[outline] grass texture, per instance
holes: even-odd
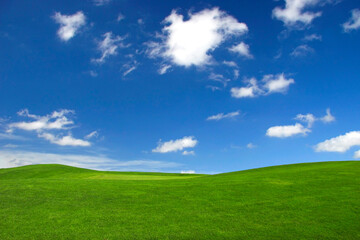
[[[278,166],[214,175],[192,175],[159,173],[113,172],[96,171],[60,165],[34,165],[0,170],[0,240],[80,239],[155,239],[187,239],[191,240],[242,239],[360,239],[360,162],[353,161],[297,164]]]

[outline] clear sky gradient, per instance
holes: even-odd
[[[341,0],[217,1],[132,1],[125,0],[18,1],[0,1],[0,168],[42,163],[58,163],[87,168],[108,170],[217,173],[282,164],[356,159],[360,158],[360,96],[360,3],[356,0]]]

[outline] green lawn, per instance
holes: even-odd
[[[186,175],[178,174],[105,172],[88,170],[59,165],[36,165],[7,169],[0,169],[0,239],[37,239],[172,239],[292,239],[360,239],[360,162],[354,161],[345,162],[329,162],[287,165],[214,175]]]

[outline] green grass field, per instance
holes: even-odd
[[[0,239],[37,239],[175,239],[321,239],[360,239],[360,162],[354,161],[345,162],[329,162],[286,165],[215,175],[186,175],[178,174],[103,172],[58,165],[36,165],[7,169],[0,169]]]

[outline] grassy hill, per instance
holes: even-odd
[[[215,175],[194,175],[151,173],[128,173],[95,171],[59,165],[36,165],[7,169],[0,169],[0,239],[83,239],[233,239],[360,239],[360,162],[354,161],[330,162],[299,164],[279,166]]]

